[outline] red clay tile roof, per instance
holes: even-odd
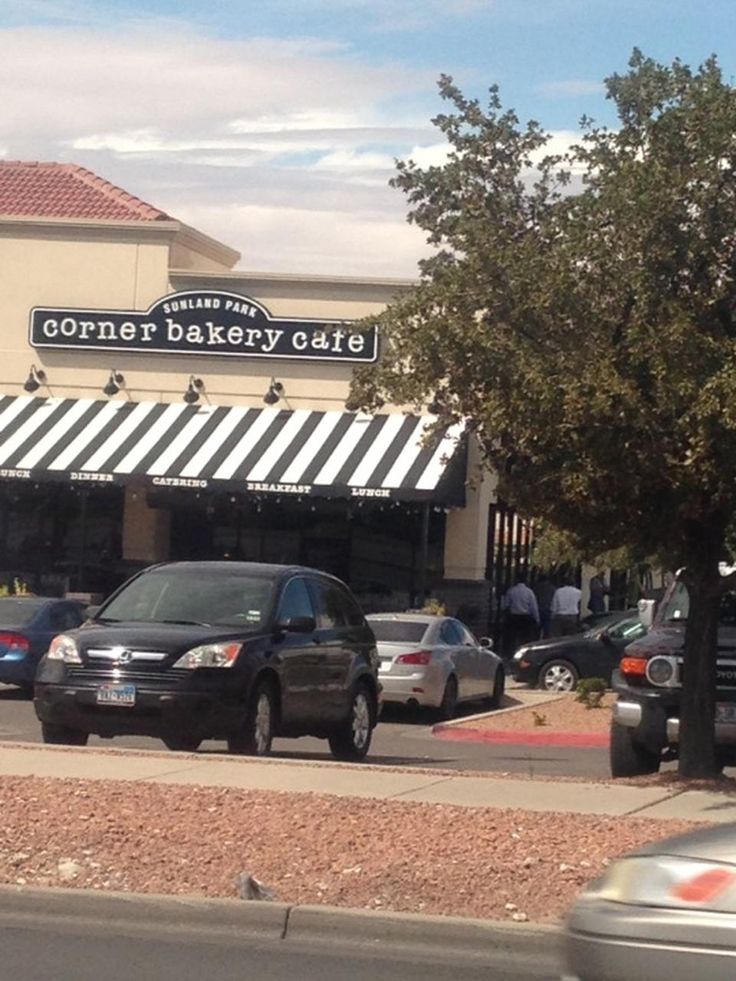
[[[78,165],[67,163],[0,161],[0,215],[20,217],[92,219],[114,221],[152,221],[170,219],[168,215]]]

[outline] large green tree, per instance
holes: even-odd
[[[418,287],[377,317],[384,344],[381,365],[357,374],[352,399],[370,409],[386,398],[406,404],[439,403],[442,421],[465,419],[478,437],[486,458],[502,477],[502,492],[520,508],[570,533],[583,550],[628,547],[686,569],[692,604],[686,630],[680,773],[692,777],[717,771],[714,743],[716,629],[728,529],[736,507],[736,90],[725,82],[715,57],[695,71],[680,63],[660,65],[635,50],[627,72],[606,79],[607,94],[617,110],[618,125],[608,128],[584,119],[580,143],[563,157],[544,156],[548,137],[535,122],[522,125],[513,111],[504,110],[495,86],[486,106],[464,96],[448,76],[440,80],[440,93],[450,109],[433,120],[449,145],[445,164],[424,168],[402,161],[393,182],[408,198],[409,220],[425,230],[434,252],[422,265]]]

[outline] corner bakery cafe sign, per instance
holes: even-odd
[[[359,332],[351,331],[345,321],[273,317],[263,305],[248,297],[231,293],[207,290],[178,292],[158,300],[145,312],[136,311],[33,308],[30,319],[30,344],[37,348],[154,353],[166,353],[366,363],[374,362],[378,355],[378,337],[375,329]]]

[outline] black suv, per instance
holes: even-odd
[[[665,594],[649,633],[626,648],[618,670],[613,676],[613,687],[619,698],[613,707],[610,750],[611,772],[614,777],[633,776],[657,772],[663,759],[676,759],[678,750],[680,703],[684,657],[683,652],[685,629],[689,608],[688,592],[684,582],[678,578]],[[722,597],[718,635],[717,670],[716,745],[722,765],[736,764],[736,593],[727,593]]]
[[[367,754],[378,715],[378,661],[374,637],[355,599],[340,580],[308,568],[229,562],[185,562],[154,566],[139,573],[117,590],[81,628],[55,637],[40,664],[35,681],[34,703],[46,743],[85,745],[91,732],[104,737],[126,734],[160,737],[170,749],[194,751],[204,739],[227,739],[229,752],[268,755],[273,737],[311,735],[327,738],[335,758],[360,761]]]

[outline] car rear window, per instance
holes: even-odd
[[[385,620],[369,618],[369,624],[375,636],[377,641],[396,642],[420,642],[427,629],[427,623],[404,620]]]
[[[8,597],[0,599],[0,626],[7,627],[13,626],[17,627],[26,626],[45,604],[46,600],[33,600]]]
[[[270,616],[275,588],[273,580],[267,578],[236,574],[181,571],[161,569],[138,577],[101,609],[98,618],[107,621],[189,623],[258,629],[264,626]]]

